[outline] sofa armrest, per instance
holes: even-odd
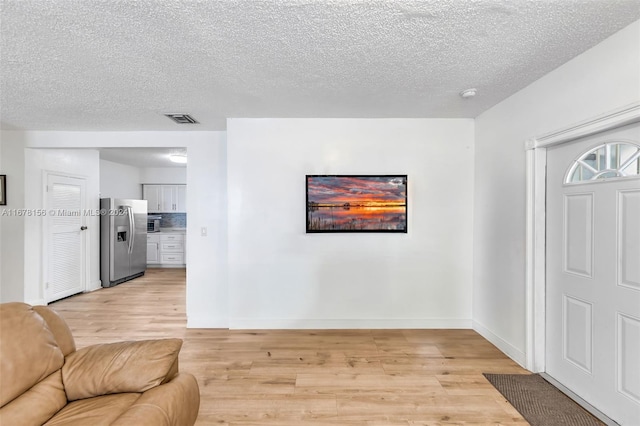
[[[198,415],[200,402],[199,387],[194,376],[187,373],[180,373],[169,382],[144,392],[139,399],[120,416],[111,426],[190,426],[194,424]]]
[[[132,341],[94,345],[77,350],[65,358],[65,363],[62,369],[62,378],[67,396],[70,401],[113,393],[132,392],[143,392],[168,381],[178,372],[178,355],[183,341],[179,339],[158,339],[160,340]]]

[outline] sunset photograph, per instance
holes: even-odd
[[[407,175],[307,175],[306,179],[307,223],[307,232],[407,232]]]

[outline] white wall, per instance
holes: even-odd
[[[2,279],[2,259],[1,261],[2,255],[2,240],[0,237],[0,303],[4,303],[2,288],[3,290]],[[2,166],[2,147],[3,145],[0,139],[0,174],[5,174],[4,170]],[[0,235],[2,235],[2,230],[3,220],[0,219]]]
[[[188,327],[199,328],[228,328],[228,283],[227,246],[228,242],[227,203],[227,141],[226,132],[211,132],[207,138],[187,145],[189,160],[187,171],[187,303]],[[201,236],[202,228],[206,228],[207,236]]]
[[[636,22],[555,70],[509,98],[477,117],[475,137],[476,147],[475,169],[473,318],[474,328],[519,362],[525,364],[525,160],[524,140],[600,115],[640,100],[640,22]]]
[[[190,155],[187,179],[187,209],[189,216],[187,231],[188,256],[189,268],[187,272],[187,312],[189,324],[222,327],[226,326],[227,313],[226,286],[226,237],[227,233],[226,212],[226,181],[225,154],[226,136],[224,132],[92,132],[8,131],[2,133],[2,169],[5,170],[5,163],[16,167],[10,169],[15,176],[16,208],[24,206],[24,201],[20,204],[20,194],[25,192],[24,175],[33,167],[31,158],[25,167],[25,148],[75,148],[186,147]],[[34,234],[25,234],[25,218],[17,218],[11,223],[15,232],[8,233],[6,223],[3,218],[3,232],[0,236],[2,247],[3,299],[8,294],[21,293],[24,288],[22,277],[32,264],[42,264],[41,252],[31,253],[23,248],[25,236],[29,239],[38,237]],[[11,251],[11,262],[5,261],[6,247],[17,248]],[[208,227],[208,236],[200,236],[201,227]],[[16,300],[27,300],[21,294]]]
[[[473,182],[473,119],[403,119],[369,120],[347,119],[232,119],[228,121],[229,267],[230,326],[235,328],[306,327],[330,328],[357,327],[471,327],[471,291]],[[408,174],[408,234],[305,234],[305,174]]]
[[[25,208],[34,211],[45,208],[44,178],[47,172],[86,178],[86,203],[83,208],[93,211],[99,209],[99,152],[94,150],[25,149]],[[24,243],[25,263],[24,276],[24,300],[31,304],[45,304],[44,284],[46,277],[44,271],[42,259],[45,258],[43,247],[43,221],[46,217],[27,216],[23,219],[25,224]],[[89,290],[100,288],[99,238],[99,215],[86,216],[89,250]]]
[[[5,132],[0,132],[0,145],[2,149],[0,157],[0,173],[7,175],[7,206],[0,206],[0,212],[6,212],[0,215],[0,224],[1,228],[0,237],[0,302],[24,301],[24,217],[8,213],[24,207],[24,142],[22,136],[14,133],[13,138]]]
[[[107,198],[142,199],[141,173],[140,168],[128,165],[113,162],[105,160],[100,160],[100,198]]]
[[[187,184],[187,167],[164,167],[162,168],[142,168],[141,170],[140,181],[144,184]]]

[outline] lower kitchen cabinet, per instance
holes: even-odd
[[[160,247],[160,235],[156,234],[147,234],[147,265],[156,265],[160,263],[160,255],[159,251]]]
[[[147,254],[147,264],[151,266],[170,267],[184,267],[186,263],[185,249],[186,237],[184,233],[161,233],[154,234],[147,234],[148,249]]]
[[[160,234],[160,242],[161,264],[184,265],[184,234],[166,234],[164,235]]]
[[[184,265],[184,255],[181,253],[162,253],[161,258],[161,263],[164,264],[169,265],[169,264],[173,265],[180,266]]]

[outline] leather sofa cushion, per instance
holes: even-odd
[[[61,371],[57,370],[49,376],[1,408],[0,409],[0,425],[42,425],[67,404],[66,395],[62,383]]]
[[[51,420],[44,424],[46,426],[102,426],[110,425],[141,396],[137,393],[125,393],[119,394],[101,396],[75,401],[70,403],[54,416]],[[133,426],[137,423],[132,423]]]
[[[200,402],[200,396],[197,381],[193,375],[186,373],[180,373],[169,382],[149,390],[142,394],[140,398],[110,426],[161,426],[184,425],[193,425],[198,415]]]
[[[46,306],[33,306],[33,310],[43,317],[53,335],[64,356],[68,355],[76,350],[75,341],[69,327],[63,318],[54,310]]]
[[[178,355],[183,341],[179,339],[162,339],[160,340],[134,341],[95,345],[83,348],[67,356],[66,361],[62,369],[62,377],[68,401],[72,401],[96,396],[116,393],[143,392],[153,387],[170,380],[177,370]]]
[[[0,406],[4,406],[45,378],[62,367],[64,360],[62,352],[44,319],[33,310],[31,306],[23,303],[14,302],[0,305]]]

